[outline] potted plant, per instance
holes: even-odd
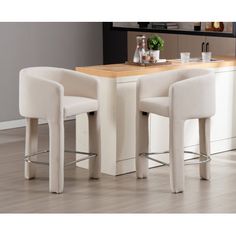
[[[150,50],[150,54],[153,59],[154,62],[160,59],[160,50],[163,50],[164,46],[164,40],[160,37],[158,35],[154,35],[150,37],[149,37],[147,41],[147,45],[149,50]]]

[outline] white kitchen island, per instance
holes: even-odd
[[[88,74],[96,75],[100,81],[99,98],[101,117],[101,131],[102,141],[101,146],[102,168],[102,172],[107,174],[114,175],[124,174],[135,171],[135,154],[136,134],[135,130],[136,126],[135,118],[136,110],[136,84],[139,77],[152,73],[159,73],[160,71],[189,68],[208,68],[212,70],[216,73],[216,114],[212,120],[211,133],[211,152],[214,153],[229,150],[236,147],[236,57],[218,57],[219,61],[206,63],[200,62],[193,62],[182,64],[177,60],[173,60],[170,65],[143,67],[121,64],[93,66],[87,67],[77,67],[76,70]],[[160,117],[156,115],[151,115],[149,124],[150,134],[150,151],[157,152],[168,150],[169,134],[168,118]],[[86,115],[79,115],[76,119],[77,130],[76,135],[77,140],[76,145],[77,150],[88,151],[88,128]],[[199,142],[198,137],[198,124],[197,120],[185,121],[185,144],[186,150],[197,151]],[[87,162],[81,162],[76,164],[81,167],[87,168]],[[155,166],[157,163],[150,162],[150,166]],[[162,158],[169,160],[167,156],[163,156]]]

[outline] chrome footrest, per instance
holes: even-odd
[[[98,156],[97,155],[96,153],[90,153],[77,151],[65,150],[66,153],[74,153],[84,155],[88,155],[85,157],[81,158],[74,161],[69,162],[64,164],[65,167],[73,164],[79,162],[93,158]],[[49,163],[47,162],[35,161],[30,159],[31,157],[42,154],[47,153],[49,153],[49,150],[43,150],[45,151],[41,151],[33,154],[27,155],[25,155],[24,160],[24,161],[29,163],[45,165],[49,165]]]
[[[190,151],[184,151],[184,153],[196,155],[198,155],[198,157],[196,157],[189,159],[183,161],[186,162],[185,165],[192,165],[206,163],[210,161],[212,161],[211,160],[210,156],[208,156],[202,153],[198,153]],[[156,155],[168,154],[169,152],[170,151],[165,151],[163,152],[159,152],[145,153],[141,153],[138,155],[148,159],[159,163],[163,165],[169,166],[169,163],[164,162],[157,159],[155,159],[149,156]],[[193,161],[191,160],[199,159],[200,157],[204,157],[207,159],[200,161]]]

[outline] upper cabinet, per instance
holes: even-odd
[[[174,34],[195,35],[210,36],[223,37],[227,37],[236,38],[236,22],[112,22],[111,26],[113,30],[120,30],[146,32],[154,32],[170,34]]]

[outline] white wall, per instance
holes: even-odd
[[[102,64],[103,60],[102,33],[102,23],[62,23],[58,22],[56,23],[0,23],[0,112],[0,122],[19,119],[21,118],[18,111],[18,79],[19,70],[25,67],[36,66],[52,66],[73,69],[77,66],[82,66],[98,64]]]

